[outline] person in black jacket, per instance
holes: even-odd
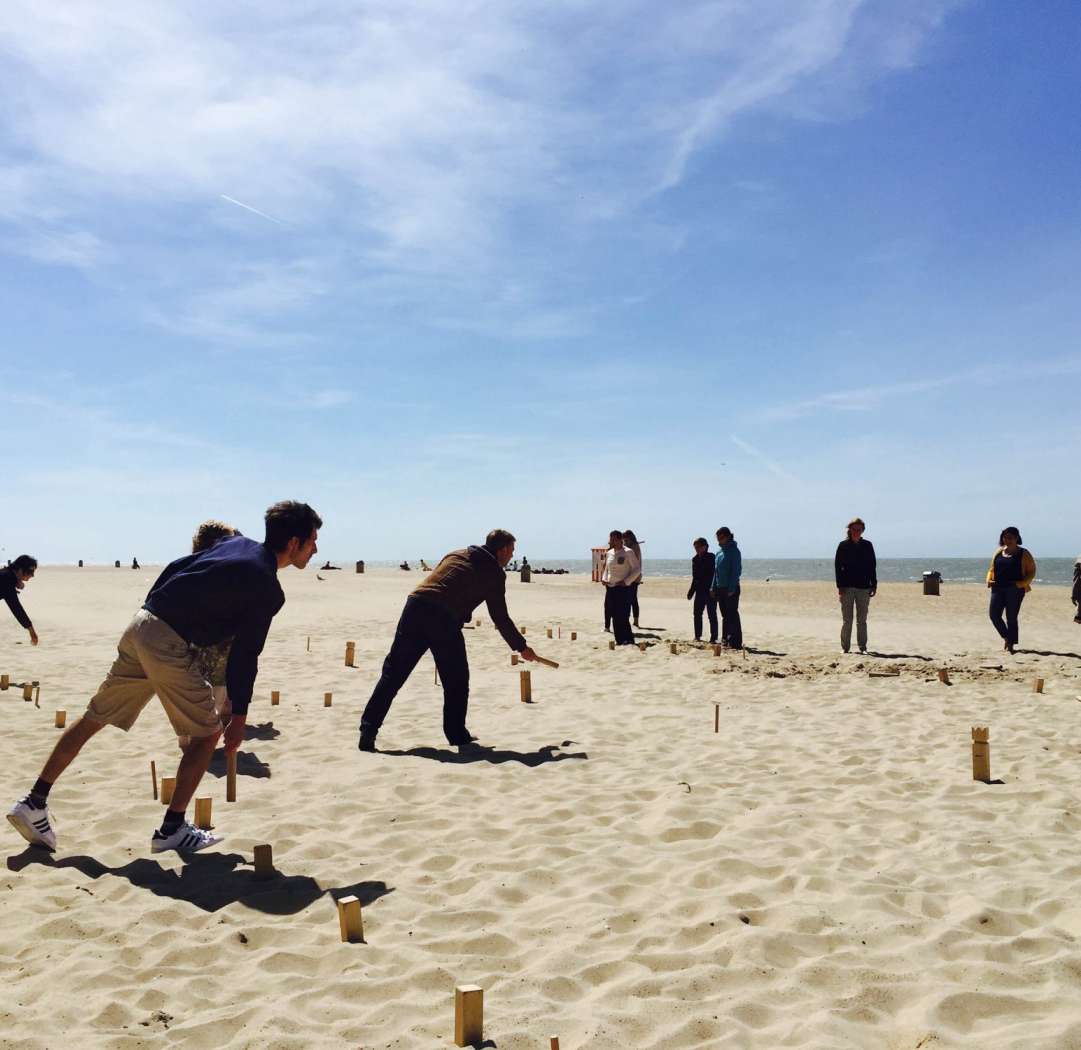
[[[867,622],[870,599],[875,595],[877,588],[876,558],[873,546],[869,540],[863,539],[866,524],[858,517],[850,521],[847,527],[847,538],[838,545],[835,557],[835,579],[842,611],[841,645],[844,653],[850,650],[853,616],[855,610],[857,630],[857,644],[861,653],[866,653],[868,641]]]
[[[37,560],[29,555],[20,555],[8,567],[0,569],[0,598],[7,603],[18,623],[29,632],[31,644],[37,646],[39,639],[32,623],[21,603],[18,593],[35,574],[37,566]]]
[[[709,551],[708,541],[700,536],[693,544],[695,552],[691,562],[692,582],[687,594],[687,600],[694,599],[693,614],[695,641],[701,641],[703,625],[703,609],[707,613],[710,626],[710,643],[716,643],[718,635],[717,602],[711,592],[715,568],[715,555]]]

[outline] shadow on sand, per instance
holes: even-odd
[[[7,859],[7,869],[17,873],[33,865],[55,868],[74,868],[94,881],[106,875],[125,879],[135,886],[160,896],[189,903],[207,912],[214,912],[235,903],[269,914],[290,915],[300,912],[325,895],[335,899],[353,893],[366,905],[394,890],[381,881],[364,882],[345,887],[322,888],[312,877],[286,874],[276,871],[271,879],[257,880],[249,862],[238,853],[203,853],[184,858],[186,863],[179,871],[165,868],[155,859],[141,858],[111,869],[94,858],[82,855],[56,859],[40,847],[29,847]]]
[[[1015,649],[1016,654],[1035,655],[1050,657],[1057,657],[1081,660],[1081,654],[1072,652],[1061,652],[1037,650],[1025,649]]]
[[[570,760],[588,760],[588,754],[584,752],[563,752],[558,749],[573,745],[574,741],[565,741],[560,745],[547,745],[533,752],[525,753],[511,750],[481,747],[476,750],[461,754],[453,748],[424,746],[401,750],[391,749],[381,749],[376,753],[397,757],[418,757],[453,764],[466,764],[482,762],[497,764],[516,762],[529,767],[536,767],[546,763]]]
[[[262,779],[271,777],[271,769],[269,765],[263,762],[253,753],[237,750],[237,775]],[[220,778],[225,777],[227,772],[226,765],[225,753],[223,748],[216,748],[208,767],[207,774]]]

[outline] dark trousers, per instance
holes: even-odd
[[[729,648],[742,648],[743,642],[741,620],[739,612],[739,602],[740,594],[739,590],[718,592],[718,600],[722,621],[722,639]]]
[[[611,589],[605,585],[604,608],[604,626],[606,631],[610,629],[612,619],[611,598],[610,600]]]
[[[1019,636],[1018,623],[1019,610],[1026,592],[1017,586],[1006,589],[992,589],[989,608],[989,616],[997,632],[1009,645],[1017,645]],[[1003,623],[1003,614],[1005,614],[1005,623]]]
[[[636,582],[630,588],[631,595],[630,598],[630,609],[635,624],[637,624],[639,619],[639,615],[638,592],[640,583]]]
[[[607,587],[607,603],[611,611],[614,639],[617,645],[632,644],[634,637],[630,622],[631,596],[631,588],[624,586]]]
[[[695,640],[701,640],[703,628],[703,609],[708,617],[710,628],[710,642],[716,642],[718,635],[717,603],[708,589],[698,589],[694,591],[693,606],[694,630]]]
[[[465,645],[461,627],[452,614],[434,603],[410,595],[399,620],[391,648],[383,663],[382,674],[363,712],[361,728],[376,731],[382,726],[394,699],[425,652],[431,650],[443,687],[443,729],[447,740],[454,746],[469,741],[466,725],[469,685],[469,670]]]

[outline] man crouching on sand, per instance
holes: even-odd
[[[431,649],[444,691],[443,728],[448,743],[465,751],[476,746],[466,726],[469,684],[469,669],[462,628],[482,601],[487,603],[490,618],[512,650],[531,662],[536,657],[509,617],[505,597],[506,575],[504,570],[515,552],[515,536],[499,528],[489,533],[484,545],[448,553],[426,579],[409,595],[400,618],[392,646],[384,662],[381,676],[361,717],[359,749],[374,752],[376,737],[396,696],[424,653]]]
[[[128,731],[156,692],[177,735],[191,737],[177,770],[173,797],[161,826],[151,837],[151,851],[197,852],[222,840],[185,822],[185,811],[207,768],[223,726],[213,687],[205,678],[191,648],[212,646],[233,638],[225,673],[233,714],[224,731],[225,752],[235,752],[241,743],[260,656],[272,621],[286,600],[276,576],[288,564],[302,570],[317,550],[316,538],[323,521],[306,503],[287,501],[270,506],[265,515],[266,534],[263,544],[241,536],[221,540],[210,549],[175,560],[161,574],[119,642],[117,659],[83,715],[59,740],[32,790],[8,812],[8,819],[29,842],[55,851],[57,841],[46,805],[53,784],[91,738],[107,724]]]

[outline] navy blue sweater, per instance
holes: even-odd
[[[20,625],[28,630],[32,627],[31,621],[24,609],[18,597],[18,581],[13,570],[9,568],[0,568],[0,598],[6,602]]]
[[[222,540],[209,550],[178,559],[165,568],[149,592],[143,607],[161,619],[189,643],[204,648],[233,638],[226,671],[226,684],[234,713],[244,715],[248,710],[258,669],[258,658],[263,648],[272,620],[286,600],[277,579],[277,558],[264,544],[239,536]]]

